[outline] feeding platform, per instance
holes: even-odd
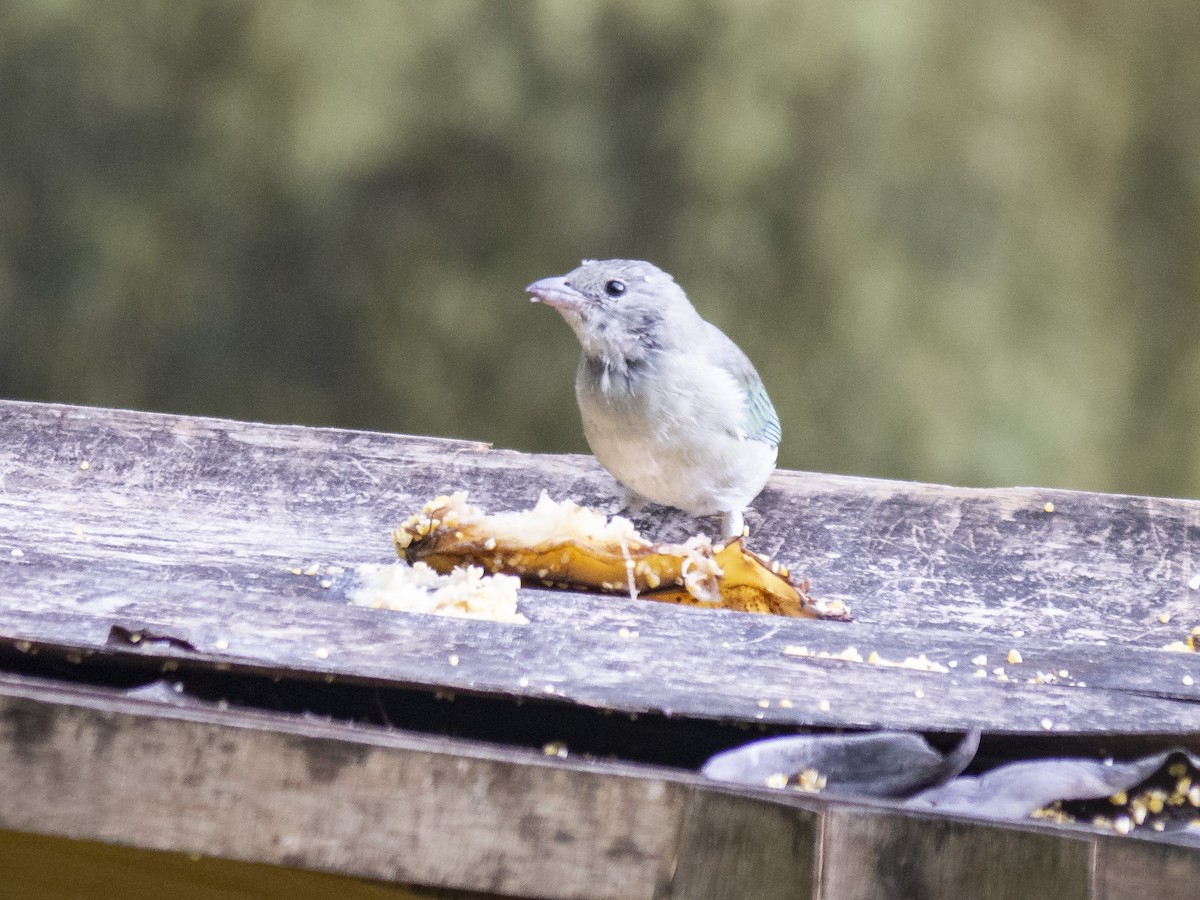
[[[979,763],[1067,755],[1129,757],[1171,748],[1200,749],[1200,667],[1193,652],[1172,652],[1200,621],[1200,502],[1022,488],[983,490],[779,471],[753,506],[751,547],[809,580],[814,598],[845,602],[853,622],[787,618],[528,587],[519,592],[525,625],[403,613],[349,605],[335,572],[395,560],[390,530],[433,496],[461,490],[491,511],[530,508],[541,493],[613,510],[615,485],[590,457],[529,455],[455,441],[0,400],[0,788],[0,867],[9,871],[42,840],[64,868],[102,847],[156,852],[156,872],[187,874],[213,860],[340,877],[329,895],[386,897],[741,898],[1194,898],[1200,863],[1186,836],[995,820],[708,780],[697,769],[710,755],[764,736],[804,732],[904,730],[948,747],[973,728],[983,732]],[[47,874],[45,896],[75,896]],[[881,664],[924,656],[934,668]]]

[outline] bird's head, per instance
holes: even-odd
[[[610,364],[633,363],[645,360],[654,353],[685,340],[688,329],[698,317],[683,291],[666,272],[645,261],[618,260],[585,260],[578,268],[563,276],[542,279],[526,287],[535,302],[541,302],[556,308],[575,332],[587,356]]]

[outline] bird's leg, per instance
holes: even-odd
[[[743,512],[739,509],[725,511],[722,515],[722,536],[727,540],[742,537],[745,525]]]
[[[645,498],[633,492],[626,489],[623,496],[623,504],[617,514],[627,517],[631,517],[641,512],[648,502]]]

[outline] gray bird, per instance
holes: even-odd
[[[744,534],[743,509],[758,495],[774,469],[781,432],[778,416],[756,370],[745,354],[718,328],[701,318],[672,277],[648,262],[630,260],[587,260],[565,276],[542,279],[527,287],[534,300],[556,308],[578,336],[582,349],[576,380],[576,392],[586,438],[598,461],[624,486],[628,506],[635,511],[647,500],[699,516],[721,513],[723,535],[731,538]]]

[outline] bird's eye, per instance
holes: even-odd
[[[614,279],[607,281],[604,285],[604,289],[606,294],[611,297],[621,297],[626,291],[626,284],[619,280]]]

